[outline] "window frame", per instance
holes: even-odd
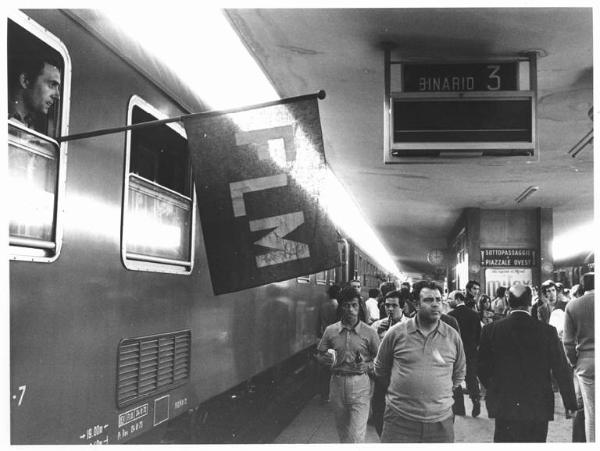
[[[48,263],[52,263],[58,259],[62,250],[63,236],[64,202],[66,179],[68,142],[59,143],[56,139],[18,124],[14,121],[9,120],[9,123],[55,145],[57,150],[57,158],[56,193],[54,201],[54,242],[54,251],[52,255],[37,255],[48,247],[11,245],[9,231],[9,260]],[[21,11],[12,11],[6,16],[34,37],[38,39],[58,53],[63,61],[62,85],[60,102],[60,121],[59,136],[68,136],[69,128],[72,65],[70,55],[66,46],[60,39]]]
[[[190,240],[190,260],[185,262],[166,262],[159,262],[151,257],[146,260],[142,258],[134,259],[127,256],[126,241],[128,227],[127,218],[130,184],[130,179],[132,175],[150,184],[158,186],[167,191],[182,197],[186,196],[169,189],[130,172],[131,160],[131,140],[132,130],[127,130],[126,135],[124,171],[124,177],[121,225],[121,241],[120,245],[121,259],[125,267],[130,270],[148,272],[157,272],[184,275],[189,275],[193,272],[195,260],[196,208],[196,199],[195,184],[192,176],[190,193],[191,203]],[[129,99],[127,110],[127,125],[132,125],[133,108],[137,107],[159,120],[168,119],[167,115],[162,112],[138,95],[134,94]],[[163,124],[177,133],[187,141],[187,135],[183,126],[174,122]]]
[[[328,277],[328,270],[325,270],[314,274],[316,275],[315,276],[316,285],[327,285]]]
[[[309,274],[310,275],[298,276],[296,279],[297,283],[300,284],[311,284],[311,275]]]

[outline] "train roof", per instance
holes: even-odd
[[[138,71],[153,82],[187,112],[198,112],[206,110],[206,107],[198,94],[194,91],[168,66],[162,62],[137,41],[131,37],[103,14],[102,10],[82,9],[63,10],[77,22],[116,53],[124,60],[133,66]]]

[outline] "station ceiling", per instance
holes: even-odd
[[[427,262],[427,254],[431,249],[446,248],[448,236],[463,208],[506,209],[553,207],[555,236],[593,219],[593,152],[590,144],[574,158],[567,152],[594,127],[589,112],[593,105],[592,8],[414,8],[410,9],[229,9],[227,14],[234,27],[283,98],[326,90],[327,97],[319,103],[327,163],[348,190],[402,271],[430,273],[433,269]],[[509,158],[460,158],[451,163],[403,164],[383,164],[384,53],[382,43],[394,44],[392,58],[435,61],[458,59],[482,60],[516,56],[533,51],[538,54],[538,161],[526,162]],[[514,199],[530,185],[539,186],[539,190],[518,205]]]

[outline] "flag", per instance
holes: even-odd
[[[215,294],[227,293],[322,271],[340,264],[336,230],[319,203],[325,168],[324,152],[317,97],[218,115],[189,117],[184,122],[188,138],[200,217],[211,278]]]

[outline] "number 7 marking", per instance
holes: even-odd
[[[18,406],[21,406],[24,396],[26,389],[26,385],[23,385],[19,387],[19,389],[21,392],[21,394],[18,402]]]

